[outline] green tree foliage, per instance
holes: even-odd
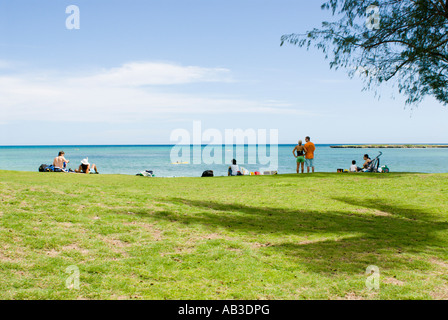
[[[322,5],[322,9],[328,9],[336,19],[331,22],[323,22],[320,29],[316,28],[303,34],[282,35],[281,44],[287,43],[307,48],[314,46],[321,50],[330,61],[330,68],[337,68],[342,67],[348,70],[350,77],[359,72],[365,76],[367,88],[389,81],[396,81],[399,91],[407,97],[407,104],[415,104],[419,102],[426,96],[432,96],[445,105],[448,103],[448,35],[447,31],[448,15],[448,0],[388,0],[380,1],[330,0]],[[372,28],[374,11],[372,5],[377,6],[380,20],[375,22],[380,23]]]

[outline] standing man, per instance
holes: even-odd
[[[314,143],[310,142],[310,137],[308,135],[305,139],[306,144],[304,145],[305,151],[305,163],[307,167],[307,173],[311,172],[310,171],[310,166],[312,169],[313,174],[315,169],[314,164],[314,152],[316,148],[315,147]]]

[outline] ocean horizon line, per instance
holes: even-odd
[[[55,147],[163,147],[186,146],[199,146],[203,147],[208,146],[220,146],[224,147],[229,146],[257,146],[260,144],[234,144],[230,145],[226,144],[103,144],[81,145],[82,144],[70,145],[71,144],[64,145],[0,145],[0,148],[24,148]],[[329,146],[352,145],[448,145],[448,143],[399,143],[396,142],[392,143],[315,143],[316,146]],[[297,143],[280,143],[276,146],[293,146],[297,145]],[[267,146],[271,146],[271,144],[262,144]]]

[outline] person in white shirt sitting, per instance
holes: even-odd
[[[353,159],[352,164],[349,170],[351,172],[357,172],[361,170],[361,168],[357,167],[355,159],[354,161]]]
[[[242,175],[240,171],[240,169],[238,165],[237,166],[237,162],[234,158],[232,161],[232,166],[231,164],[228,170],[228,176],[233,176]]]

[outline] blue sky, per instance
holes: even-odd
[[[72,0],[0,1],[0,145],[135,144],[168,144],[174,129],[192,130],[193,121],[201,121],[203,129],[279,129],[279,143],[293,143],[309,134],[316,143],[448,143],[447,108],[432,99],[427,99],[415,109],[405,108],[404,99],[392,88],[382,87],[379,101],[371,91],[364,91],[361,79],[349,79],[344,70],[330,70],[324,56],[316,50],[307,51],[293,46],[279,46],[282,34],[306,31],[331,18],[330,13],[320,9],[321,1],[286,0],[268,1],[170,0],[158,1]],[[80,8],[80,30],[66,29],[66,8],[71,4]]]

